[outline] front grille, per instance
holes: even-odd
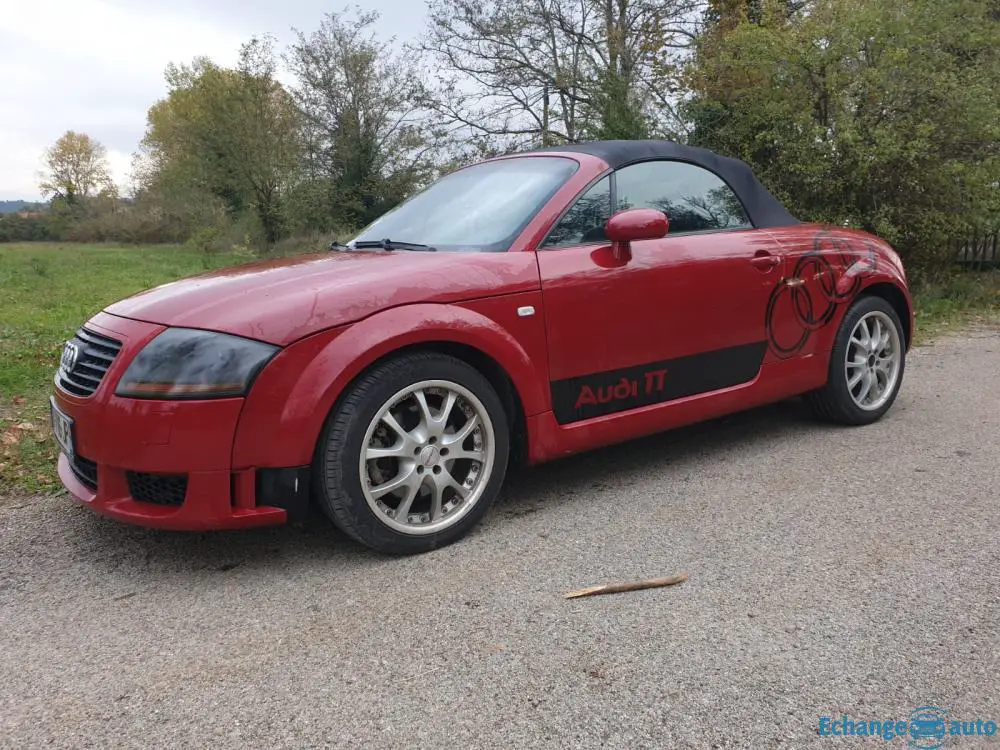
[[[97,464],[89,459],[79,455],[70,460],[70,466],[77,479],[92,491],[96,492],[98,487],[98,481]]]
[[[186,495],[188,480],[187,475],[164,475],[127,471],[126,476],[130,494],[135,501],[167,506],[182,506]]]
[[[60,366],[56,376],[56,383],[61,389],[75,396],[84,397],[92,395],[100,384],[104,376],[122,347],[122,342],[90,331],[82,327],[70,341],[78,347],[79,353],[75,363],[69,371]]]

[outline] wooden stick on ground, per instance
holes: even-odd
[[[687,580],[689,576],[685,571],[671,576],[640,581],[595,586],[571,592],[564,595],[564,599],[632,591],[669,586],[681,583]]]

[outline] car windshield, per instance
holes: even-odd
[[[418,243],[442,250],[489,252],[505,251],[542,207],[578,168],[577,161],[563,157],[543,157],[534,156],[486,162],[462,169],[443,177],[424,190],[385,214],[367,227],[350,244],[386,240],[401,243]]]

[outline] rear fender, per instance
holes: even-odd
[[[350,383],[376,362],[404,348],[443,342],[469,346],[495,360],[505,371],[516,390],[527,417],[549,409],[544,368],[539,371],[523,345],[495,320],[461,305],[415,304],[386,310],[357,323],[311,336],[284,349],[259,375],[243,409],[234,446],[233,461],[234,467],[267,466],[299,466],[311,463],[316,443],[329,413]]]
[[[912,342],[915,320],[912,299],[901,270],[884,255],[873,251],[849,265],[837,281],[836,288],[837,299],[845,301],[837,309],[829,325],[823,326],[816,332],[817,344],[816,351],[826,353],[832,351],[840,325],[852,304],[860,297],[873,294],[885,298],[895,309],[903,326],[907,350]]]

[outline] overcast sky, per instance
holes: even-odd
[[[292,28],[309,33],[318,28],[324,13],[342,10],[349,2],[332,3],[324,0],[21,0],[0,14],[0,199],[39,199],[38,172],[43,168],[43,151],[68,129],[87,133],[107,147],[115,181],[124,184],[132,156],[143,134],[147,109],[167,92],[162,74],[169,62],[187,62],[197,55],[206,55],[221,64],[234,64],[240,44],[254,34],[273,33],[283,47],[293,36]],[[379,36],[408,40],[422,32],[426,14],[425,0],[358,0],[349,4],[380,12]]]

